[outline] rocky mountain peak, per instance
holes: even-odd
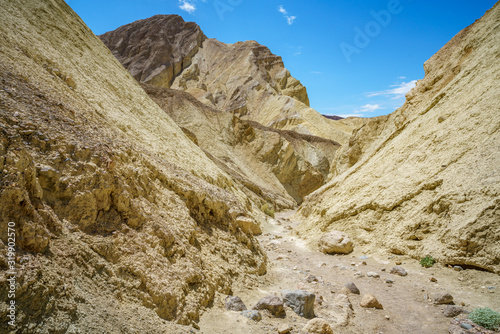
[[[195,22],[185,22],[181,16],[175,15],[155,15],[155,16],[122,26],[115,30],[104,34],[100,36],[101,40],[111,49],[114,55],[134,77],[137,81],[159,85],[169,86],[175,77],[184,69],[190,65],[190,59],[197,51],[206,37]]]

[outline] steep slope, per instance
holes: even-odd
[[[256,228],[254,204],[237,183],[206,156],[147,94],[63,0],[13,0],[1,2],[0,21],[0,165],[0,294],[1,332],[7,332],[8,279],[7,229],[15,224],[16,242],[16,327],[18,333],[114,332],[127,333],[182,332],[179,328],[164,321],[169,320],[182,324],[195,323],[203,309],[211,304],[216,290],[228,294],[235,279],[253,280],[254,275],[265,273],[266,256],[251,232]]]
[[[257,123],[242,120],[231,113],[214,109],[203,104],[187,93],[166,88],[143,84],[145,90],[182,128],[193,136],[193,140],[202,148],[213,161],[235,179],[240,181],[248,189],[266,202],[272,203],[276,208],[291,208],[302,202],[303,197],[323,185],[330,168],[330,162],[340,145],[329,140],[288,131],[283,131],[265,127]]]
[[[230,112],[242,119],[254,121],[266,126],[326,138],[344,144],[348,139],[354,127],[350,128],[346,134],[345,124],[342,129],[337,128],[337,123],[322,116],[310,107],[306,88],[285,68],[281,57],[274,55],[268,48],[253,41],[240,42],[233,44],[227,44],[205,37],[196,24],[186,23],[178,16],[157,15],[151,18],[134,22],[100,36],[102,40],[119,60],[139,81],[167,88],[174,88],[188,92],[205,104],[219,110]],[[178,62],[176,67],[169,59],[185,59]],[[172,72],[176,78],[171,80]],[[185,30],[178,29],[185,26]]]
[[[308,197],[298,213],[303,222],[298,231],[314,245],[323,233],[333,229],[347,231],[355,241],[357,250],[368,252],[384,250],[397,254],[407,254],[416,258],[430,254],[441,262],[482,268],[500,273],[500,87],[498,83],[500,76],[500,4],[496,4],[485,16],[459,33],[424,65],[426,75],[407,96],[406,104],[391,115],[374,119],[358,130],[339,154],[339,160],[334,169],[336,177]]]

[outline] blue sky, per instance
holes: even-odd
[[[463,28],[471,24],[495,4],[494,0],[471,1],[467,0],[381,0],[363,1],[329,0],[121,0],[65,0],[97,35],[131,22],[158,14],[179,14],[187,21],[195,21],[208,37],[229,43],[245,40],[254,40],[269,47],[273,53],[283,57],[285,65],[293,75],[307,87],[311,104],[320,113],[334,115],[371,117],[390,113],[404,103],[404,93],[414,85],[414,81],[424,77],[423,63]]]

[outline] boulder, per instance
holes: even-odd
[[[284,305],[283,301],[280,297],[271,294],[271,295],[266,296],[258,301],[256,305],[251,309],[256,310],[268,310],[273,316],[278,317],[285,317],[286,313],[284,309]]]
[[[240,297],[234,296],[227,296],[225,300],[225,307],[227,310],[234,311],[242,311],[247,310],[247,309]]]
[[[258,235],[262,234],[262,231],[260,225],[251,218],[243,216],[238,216],[235,220],[235,222],[236,226],[240,228],[244,233],[249,234]]]
[[[309,319],[314,317],[314,308],[315,294],[311,293],[304,290],[282,290],[283,300],[285,305],[289,306],[294,312],[301,316]]]
[[[303,327],[302,331],[306,333],[323,334],[333,334],[333,331],[331,327],[327,321],[321,318],[315,318],[311,320]]]
[[[344,288],[349,292],[353,294],[360,294],[360,291],[356,285],[352,282],[347,282],[349,283],[344,284]]]
[[[376,299],[376,297],[371,294],[367,294],[363,296],[361,302],[360,301],[360,306],[366,308],[370,308],[383,309],[383,307],[380,302]]]
[[[319,249],[322,252],[326,254],[347,254],[353,251],[353,245],[347,234],[339,231],[331,231],[331,232],[324,234],[320,239],[318,243]]]

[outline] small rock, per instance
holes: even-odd
[[[487,289],[489,290],[493,290],[497,288],[494,286],[488,286]]]
[[[406,276],[407,274],[406,270],[399,266],[393,266],[395,267],[391,268],[390,273],[393,274],[401,276]]]
[[[385,318],[386,320],[390,320],[390,316],[386,315]]]
[[[255,310],[246,310],[241,312],[242,315],[250,319],[256,321],[258,321],[262,320],[262,316],[261,316],[260,312],[259,312]]]
[[[234,311],[242,311],[247,310],[247,309],[240,297],[234,296],[227,296],[225,299],[225,307],[227,310]]]
[[[263,309],[270,311],[271,314],[276,317],[285,317],[286,313],[284,309],[284,304],[282,299],[275,295],[268,295],[258,301],[256,305],[251,309],[256,310],[265,310]]]
[[[465,329],[468,330],[475,328],[471,325],[467,323],[461,323],[461,325],[460,326]]]
[[[70,88],[75,89],[76,89],[76,84],[72,78],[71,77],[67,77],[65,80],[65,82]]]
[[[364,277],[364,274],[361,272],[357,272],[352,275],[356,278],[360,278]]]
[[[302,331],[306,333],[317,334],[333,334],[333,330],[332,329],[327,321],[321,318],[315,318],[311,320],[303,327]]]
[[[460,266],[453,266],[453,269],[456,271],[463,271],[463,268]]]
[[[374,272],[367,272],[366,275],[367,277],[380,278],[380,275],[378,273]]]
[[[353,262],[352,261],[351,266],[356,266],[356,264],[357,263]]]
[[[384,268],[382,268],[381,271],[384,272],[387,270]]]
[[[396,265],[400,265],[403,263],[400,261],[396,261],[395,263]]]
[[[438,282],[436,278],[431,276],[429,279],[431,282]]]
[[[367,265],[367,262],[366,261],[362,261],[362,265]]]
[[[306,281],[310,283],[314,282],[318,282],[318,279],[313,275],[308,275],[306,279]]]
[[[278,333],[281,334],[285,334],[289,333],[292,329],[292,327],[286,324],[283,324],[278,327]]]
[[[352,282],[347,282],[349,283],[344,284],[344,287],[351,293],[360,295],[360,291],[356,285]]]
[[[309,319],[314,317],[314,308],[315,294],[311,293],[304,290],[282,290],[283,300],[284,304],[290,307],[297,314],[301,316]]]
[[[433,300],[434,304],[451,304],[453,301],[453,297],[448,293],[437,293],[436,295],[435,293]]]
[[[371,294],[367,294],[363,296],[360,302],[360,306],[366,308],[370,308],[383,309],[383,307],[377,299]]]
[[[458,316],[460,314],[463,312],[463,309],[460,307],[452,305],[447,305],[445,309],[443,311],[445,317],[449,317],[449,318]]]
[[[394,281],[390,279],[386,279],[385,282],[388,284],[393,284],[394,282]]]
[[[353,252],[353,245],[347,234],[339,231],[333,231],[323,235],[320,239],[318,243],[319,249],[322,252],[326,254],[347,254]]]

